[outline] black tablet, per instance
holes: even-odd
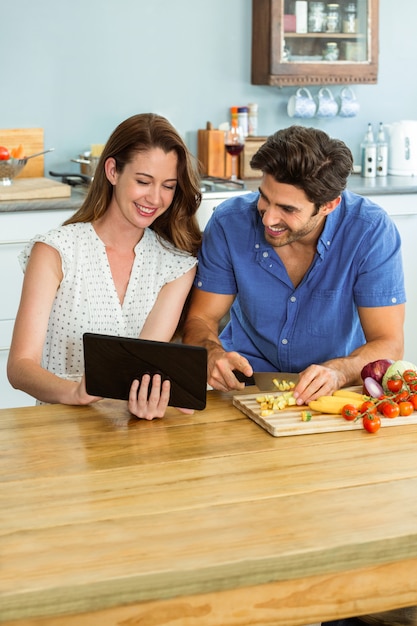
[[[171,380],[170,406],[200,410],[204,409],[206,405],[207,377],[207,350],[201,347],[182,344],[129,338],[86,332],[83,336],[86,388],[88,394],[108,398],[127,400],[132,381],[140,378],[145,374],[161,374],[163,380],[167,379]]]

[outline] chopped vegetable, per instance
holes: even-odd
[[[305,410],[301,412],[301,420],[304,422],[310,421],[312,419],[312,415],[310,411]]]
[[[281,381],[276,378],[274,378],[272,382],[276,386],[279,391],[287,391],[295,388],[295,384],[293,381],[289,381],[283,380]]]

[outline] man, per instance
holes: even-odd
[[[250,377],[254,371],[296,372],[300,374],[294,393],[298,404],[304,404],[322,395],[329,395],[340,387],[360,383],[360,371],[366,363],[382,358],[399,359],[403,357],[403,332],[405,295],[399,233],[383,209],[362,197],[345,190],[347,179],[352,172],[353,156],[345,144],[317,129],[294,126],[274,133],[251,159],[251,166],[263,173],[258,192],[235,197],[217,207],[205,230],[189,312],[185,324],[183,339],[185,343],[204,346],[208,349],[208,382],[213,388],[224,391],[244,388],[234,373]],[[218,337],[219,323],[230,309],[230,321]]]

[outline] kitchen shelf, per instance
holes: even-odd
[[[358,27],[356,33],[302,32],[284,31],[284,15],[291,14],[295,3],[291,0],[252,0],[252,84],[278,86],[330,84],[376,84],[378,77],[378,34],[379,0],[356,0],[358,9]],[[325,60],[321,53],[326,42],[337,42],[339,49],[339,59],[333,61]],[[348,0],[340,0],[341,10]]]

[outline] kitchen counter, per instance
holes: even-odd
[[[388,176],[385,178],[380,177],[373,179],[364,178],[354,173],[349,179],[348,186],[350,190],[363,195],[406,194],[417,194],[417,177]],[[77,210],[81,205],[87,193],[87,187],[80,186],[72,188],[71,193],[71,197],[65,198],[26,201],[0,201],[0,212],[11,212],[32,211],[53,209],[54,210]],[[259,185],[259,180],[245,180],[247,190],[257,190]],[[210,197],[210,192],[204,194],[205,197]]]
[[[417,604],[417,425],[383,427],[375,436],[358,430],[274,438],[232,405],[232,395],[209,391],[206,410],[187,416],[169,408],[164,419],[149,421],[132,418],[125,403],[108,399],[87,407],[51,405],[0,410],[0,497],[3,504],[0,519],[0,620],[3,626],[79,626],[83,624],[149,624],[188,623],[198,626],[300,625],[351,615]]]

